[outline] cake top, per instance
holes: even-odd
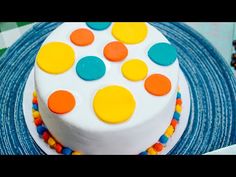
[[[95,126],[99,127],[122,126],[129,126],[135,123],[140,123],[146,119],[155,116],[165,106],[177,87],[178,75],[178,63],[176,50],[160,32],[148,23],[138,22],[88,22],[86,23],[78,22],[76,23],[64,23],[51,33],[41,47],[36,58],[36,68],[35,73],[36,83],[42,98],[50,111],[66,121],[71,121],[78,125],[87,126],[91,128]]]

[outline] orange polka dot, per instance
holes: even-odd
[[[70,40],[76,45],[81,46],[86,46],[91,44],[94,40],[94,35],[90,30],[83,28],[79,28],[81,29],[78,29],[72,32],[70,36]]]
[[[62,114],[70,112],[74,107],[75,105],[75,99],[73,95],[70,92],[62,90],[58,90],[51,94],[48,99],[48,108],[53,112],[57,114]]]
[[[124,60],[127,56],[128,54],[128,50],[124,44],[118,41],[113,41],[115,42],[111,42],[107,44],[104,48],[104,56],[110,61],[111,61],[115,62]]]
[[[145,89],[151,94],[155,96],[162,96],[168,94],[171,89],[171,83],[169,79],[165,76],[160,74],[152,74],[152,75],[148,77],[145,81]]]

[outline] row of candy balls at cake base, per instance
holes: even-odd
[[[170,124],[163,135],[160,137],[159,141],[150,147],[145,151],[142,152],[138,155],[157,155],[162,151],[169,139],[174,133],[177,125],[179,123],[180,115],[182,111],[182,101],[181,94],[178,90],[177,95],[176,102],[175,111],[173,115],[173,117]]]
[[[52,148],[55,149],[56,152],[59,153],[66,155],[82,155],[82,153],[78,151],[74,151],[71,149],[67,147],[65,147],[56,141],[55,138],[53,138],[49,131],[48,131],[41,118],[41,116],[39,112],[38,106],[37,95],[37,94],[34,90],[33,94],[33,98],[32,103],[33,103],[32,110],[32,115],[34,119],[34,124],[36,125],[37,131],[37,132],[42,139]]]

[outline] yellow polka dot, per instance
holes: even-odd
[[[98,117],[98,118],[107,123],[111,123],[114,124],[123,122],[129,120],[132,115],[135,109],[136,104],[133,96],[130,91],[123,87],[114,85],[112,86],[108,86],[104,88],[99,90],[96,94],[93,101],[93,107],[95,112]]]
[[[137,44],[141,42],[146,38],[148,31],[147,25],[143,22],[115,22],[112,28],[112,35],[118,40],[124,43],[129,44]]]
[[[133,59],[128,61],[123,64],[121,69],[123,76],[129,80],[134,81],[139,81],[145,79],[145,76],[146,78],[148,72],[148,68],[146,64],[142,61],[138,59]]]
[[[68,45],[64,43],[60,42],[50,42],[52,43],[48,43],[41,47],[36,58],[38,66],[44,71],[51,74],[58,74],[63,73],[69,69],[71,68],[74,63],[75,59],[75,54],[73,49]]]

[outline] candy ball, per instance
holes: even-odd
[[[71,155],[72,154],[72,150],[69,148],[65,147],[64,149],[63,147],[62,154],[67,155]]]
[[[37,127],[37,131],[39,135],[41,135],[47,130],[46,127],[45,127],[41,125],[40,125],[38,126]]]
[[[168,137],[166,135],[162,135],[159,140],[161,144],[166,144],[168,140]]]
[[[48,144],[52,149],[56,143],[56,141],[51,137],[49,137],[48,142]]]

